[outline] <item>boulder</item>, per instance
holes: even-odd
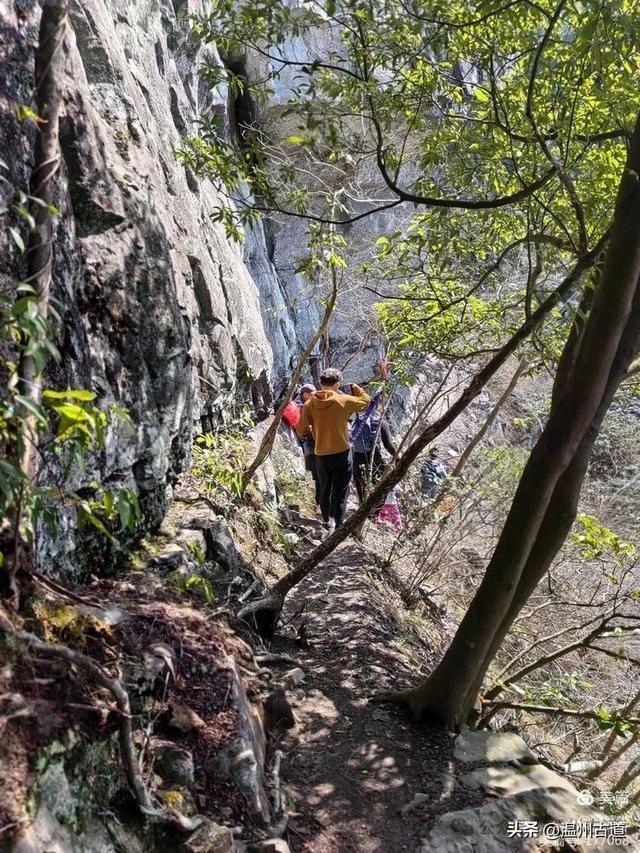
[[[151,559],[150,565],[158,570],[161,574],[167,574],[171,572],[186,568],[189,562],[189,556],[185,548],[180,545],[175,543],[171,543],[164,548],[160,553]]]
[[[515,766],[489,766],[476,769],[464,775],[461,780],[465,786],[475,789],[481,788],[488,793],[502,797],[506,797],[536,788],[564,788],[573,792],[573,796],[577,796],[577,791],[567,780],[543,765],[539,764]]]
[[[241,567],[243,562],[232,537],[224,520],[216,517],[204,530],[204,534],[206,542],[206,551],[207,559],[213,560],[226,570],[236,573]]]
[[[176,539],[178,544],[187,549],[195,547],[191,543],[195,543],[202,552],[203,555],[206,555],[206,542],[204,532],[200,529],[181,529],[177,532]]]
[[[285,673],[282,679],[283,685],[288,689],[292,689],[299,686],[305,679],[304,671],[300,668],[296,667]]]
[[[181,517],[181,524],[189,531],[196,531],[204,539],[206,559],[216,562],[226,570],[236,572],[243,566],[242,558],[236,547],[235,543],[223,518],[204,502],[200,502],[186,509]]]
[[[227,128],[233,119],[226,85],[210,88],[199,72],[204,64],[222,65],[215,45],[203,45],[191,36],[189,16],[203,6],[191,0],[130,4],[85,1],[70,5],[64,61],[57,78],[66,105],[60,124],[61,161],[57,184],[53,295],[66,327],[57,379],[61,387],[95,389],[105,410],[116,405],[127,411],[130,421],[114,416],[101,451],[92,455],[84,469],[73,472],[81,488],[96,480],[137,490],[142,510],[140,530],[155,529],[166,511],[175,477],[189,466],[193,434],[213,422],[228,399],[250,400],[254,385],[264,385],[274,360],[265,329],[265,307],[288,302],[270,286],[278,281],[262,225],[252,228],[251,253],[255,275],[264,270],[257,283],[237,246],[211,217],[221,200],[211,181],[197,178],[173,156],[182,136],[201,115],[215,113]],[[15,114],[17,106],[32,100],[34,42],[41,3],[3,3],[3,108],[0,120],[8,180],[17,187],[27,186],[32,157],[32,140]],[[78,526],[66,517],[53,535],[44,525],[39,564],[70,572],[81,555]],[[21,279],[21,255],[1,233],[0,292]],[[286,322],[291,331],[276,338],[283,375],[296,348],[295,310],[274,319],[274,328]]]
[[[581,805],[576,798],[576,792],[562,787],[547,789],[534,789],[490,803],[481,807],[457,811],[438,816],[429,834],[423,841],[418,853],[502,853],[509,850],[526,851],[548,851],[551,843],[542,835],[546,824],[589,824],[593,821],[608,825],[618,821]],[[606,838],[589,839],[588,847],[583,847],[579,839],[571,839],[571,851],[611,849]],[[510,837],[515,822],[523,823],[530,820],[539,834],[528,837],[515,835]]]
[[[163,780],[189,788],[194,782],[194,764],[192,754],[187,750],[170,741],[153,738],[150,745],[154,760],[154,768]]]
[[[194,832],[189,837],[180,847],[181,853],[234,853],[235,849],[234,844],[234,838],[233,834],[229,828],[215,823],[215,822],[208,820]]]
[[[177,730],[186,733],[196,729],[204,727],[206,724],[198,714],[186,705],[179,703],[171,703],[171,714],[168,721],[168,725]]]
[[[521,738],[516,734],[509,732],[496,732],[474,731],[466,729],[456,738],[454,750],[454,759],[464,763],[489,762],[487,763],[522,761],[526,763],[537,763],[538,759]]]
[[[254,819],[265,827],[272,817],[265,785],[264,765],[266,748],[266,739],[262,721],[249,700],[240,675],[233,659],[228,658],[232,692],[232,705],[238,713],[238,722],[235,736],[227,746],[213,757],[206,770],[219,778],[233,780],[244,796]]]
[[[296,721],[292,710],[286,695],[285,688],[278,684],[269,694],[264,703],[265,729],[270,736],[278,736],[281,732],[295,727]]]
[[[249,845],[248,849],[248,853],[291,853],[288,843],[283,838],[271,838]]]
[[[175,682],[177,672],[177,661],[176,654],[172,647],[163,642],[157,642],[147,647],[143,654],[143,661],[145,680],[152,684],[159,682],[163,684]]]

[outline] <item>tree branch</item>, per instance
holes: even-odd
[[[539,130],[534,114],[533,107],[534,89],[541,58],[567,0],[560,0],[545,32],[536,52],[529,81],[526,104],[526,115],[541,148],[566,190],[575,213],[579,231],[578,243],[579,253],[583,252],[587,245],[587,234],[584,209],[572,179],[562,163],[552,152],[546,140]]]
[[[534,705],[530,704],[505,701],[492,701],[482,700],[482,704],[494,708],[498,711],[504,709],[520,710],[530,713],[542,713],[554,716],[567,716],[592,720],[601,721],[602,717],[595,711],[571,709],[559,707]],[[640,725],[640,718],[634,717],[628,717],[620,720],[635,725]]]

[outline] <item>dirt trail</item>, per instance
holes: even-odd
[[[293,801],[289,840],[293,853],[338,853],[357,850],[361,853],[393,853],[416,850],[433,815],[482,802],[482,796],[455,789],[452,758],[453,740],[445,733],[416,725],[400,707],[368,703],[368,697],[376,691],[415,683],[416,675],[407,656],[392,643],[398,636],[398,623],[385,596],[385,586],[369,554],[354,543],[347,543],[294,591],[286,609],[293,615],[304,602],[310,646],[304,649],[280,638],[274,646],[296,658],[305,672],[304,696],[293,706],[299,724],[284,740],[283,780]],[[429,799],[406,815],[401,813],[417,792],[427,795]],[[423,663],[426,667],[437,652],[426,648]]]

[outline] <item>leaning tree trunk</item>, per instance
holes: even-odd
[[[17,446],[17,463],[28,484],[37,473],[38,420],[34,412],[41,402],[42,375],[33,351],[43,345],[50,300],[52,258],[53,224],[51,209],[55,199],[55,178],[60,164],[59,121],[62,97],[59,81],[59,72],[67,22],[67,0],[44,0],[35,59],[35,104],[38,117],[33,170],[30,185],[30,194],[39,201],[32,203],[31,212],[34,222],[27,244],[27,282],[31,285],[41,326],[30,346],[23,349],[17,367],[20,393],[27,403],[22,408]],[[16,576],[20,571],[29,569],[32,559],[30,546],[23,534],[24,520],[23,515],[24,487],[13,521],[15,547],[9,570],[8,582],[13,598],[17,598]]]
[[[279,425],[281,423],[284,411],[291,399],[299,380],[307,360],[318,342],[328,327],[337,299],[337,278],[336,269],[332,268],[331,272],[332,282],[332,288],[321,323],[305,349],[299,358],[279,406],[269,426],[264,435],[254,458],[243,474],[242,484],[245,489],[259,468],[271,453]]]
[[[408,702],[416,716],[425,716],[456,730],[469,716],[486,671],[504,636],[562,544],[573,521],[589,455],[602,420],[620,382],[638,350],[640,299],[638,292],[640,269],[640,181],[640,119],[639,115],[618,195],[612,235],[601,282],[574,357],[552,404],[548,422],[527,463],[502,532],[484,578],[445,656],[431,676],[421,686],[399,697]]]
[[[559,285],[524,322],[517,331],[472,379],[459,397],[442,416],[425,428],[388,470],[356,511],[333,533],[275,584],[266,596],[248,604],[240,611],[239,616],[248,619],[261,636],[267,637],[273,634],[287,593],[310,573],[349,536],[358,531],[371,512],[405,476],[422,451],[456,419],[528,336],[544,319],[563,297],[570,293],[585,272],[598,262],[609,241],[610,233],[608,229],[593,248],[578,260],[572,270]]]
[[[466,463],[474,450],[482,440],[494,422],[498,414],[513,392],[521,376],[527,368],[528,364],[526,358],[522,358],[503,393],[499,398],[489,413],[481,427],[471,440],[461,455],[455,467],[451,473],[451,477],[459,477]]]

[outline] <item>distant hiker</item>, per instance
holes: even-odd
[[[378,414],[374,408],[368,417],[367,412],[355,416],[351,429],[353,456],[353,476],[360,504],[365,500],[367,481],[370,474],[371,484],[375,484],[380,478],[384,472],[385,464],[380,448],[381,443],[391,456],[395,456],[396,450],[392,440],[388,423],[382,414]]]
[[[316,466],[315,445],[313,435],[309,434],[304,438],[299,439],[303,451],[305,464],[305,469],[310,472],[314,481],[315,489],[315,504],[319,508],[320,500],[320,489]],[[298,404],[301,416],[304,405],[316,392],[315,386],[311,384],[306,384],[301,387]]]
[[[329,531],[332,518],[337,528],[344,522],[349,485],[351,478],[352,466],[348,422],[351,415],[365,410],[370,401],[369,397],[356,383],[350,386],[351,394],[339,393],[341,374],[338,369],[330,368],[324,371],[320,378],[321,389],[311,396],[304,405],[301,417],[296,430],[299,437],[304,438],[311,434],[315,442],[315,463],[319,486],[320,507],[325,528]]]
[[[380,508],[376,519],[378,523],[391,525],[398,534],[402,530],[404,525],[398,504],[395,489],[392,489],[387,495],[384,502]]]
[[[429,457],[423,464],[421,470],[421,488],[424,495],[431,499],[436,497],[443,483],[447,476],[447,472],[445,467],[439,458],[439,451],[436,447],[430,449],[429,453]]]

